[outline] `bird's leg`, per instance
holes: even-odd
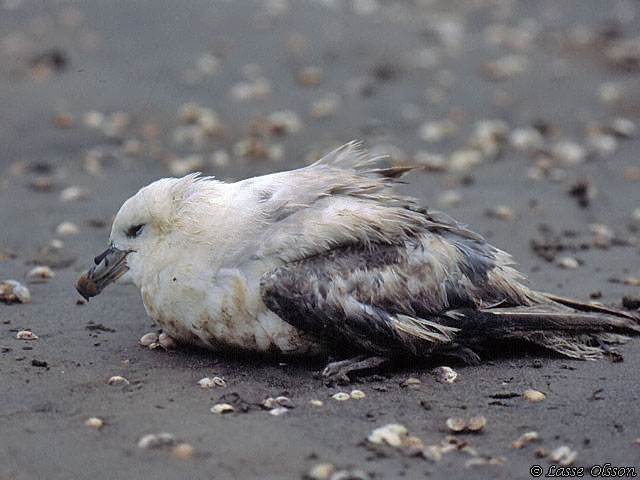
[[[480,356],[475,352],[471,349],[467,347],[460,347],[443,353],[444,357],[449,357],[463,363],[464,365],[468,366],[472,366],[479,365],[481,360]]]
[[[377,367],[389,361],[387,357],[373,356],[369,357],[362,355],[350,359],[333,362],[328,363],[322,371],[322,376],[326,384],[338,383],[339,384],[347,384],[351,381],[348,375],[351,372],[365,370]]]

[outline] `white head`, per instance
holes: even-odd
[[[157,268],[159,259],[164,263],[171,261],[170,257],[194,246],[201,238],[202,229],[192,207],[197,204],[199,210],[208,206],[215,209],[218,187],[221,183],[210,177],[199,177],[196,173],[180,178],[166,178],[156,181],[141,189],[124,203],[117,214],[113,223],[109,239],[110,245],[108,249],[94,259],[95,266],[80,276],[77,286],[78,291],[87,298],[98,294],[110,283],[118,279],[124,282],[132,282],[140,286],[143,277],[153,268]]]

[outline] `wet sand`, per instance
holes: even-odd
[[[518,348],[492,352],[479,367],[450,364],[460,375],[453,384],[438,383],[427,365],[405,365],[361,377],[348,386],[326,387],[316,376],[324,360],[258,358],[185,349],[170,352],[138,346],[139,337],[154,330],[134,287],[114,285],[89,303],[81,302],[73,286],[79,274],[106,245],[111,219],[123,201],[152,180],[196,169],[226,181],[301,166],[346,140],[363,139],[367,148],[390,155],[390,164],[419,164],[426,167],[411,174],[402,190],[432,208],[442,209],[511,254],[538,289],[621,308],[622,296],[640,296],[639,139],[632,127],[640,121],[638,39],[640,11],[636,3],[586,1],[550,2],[392,2],[141,2],[80,4],[4,1],[0,13],[0,199],[0,280],[17,279],[30,289],[32,302],[0,306],[0,479],[97,479],[125,478],[301,479],[318,462],[352,471],[352,478],[530,478],[530,466],[551,467],[550,457],[537,458],[535,451],[567,446],[578,455],[571,466],[610,465],[639,468],[640,338],[619,348],[625,361],[578,362]],[[435,463],[394,449],[371,449],[362,442],[376,427],[399,422],[427,446],[447,442],[446,418],[485,415],[487,423],[480,433],[455,433],[457,447]],[[178,458],[169,447],[142,450],[137,443],[144,434],[167,432],[196,449],[193,458]],[[272,416],[258,405],[264,398],[285,395],[296,405],[283,416]],[[25,278],[34,265],[50,265],[56,277],[35,283]],[[508,446],[526,431],[536,431],[541,439],[518,450]],[[340,402],[330,398],[335,392],[361,389],[367,397]],[[196,382],[206,376],[224,377],[227,387],[201,388]],[[237,412],[216,416],[209,409],[220,402],[233,403]],[[526,388],[541,391],[547,398],[534,404],[521,397]],[[122,388],[106,383],[117,374],[130,383]],[[84,425],[91,416],[105,421],[101,430]],[[36,333],[38,340],[16,340],[22,329]],[[422,381],[412,388],[400,385],[411,376]],[[291,110],[283,122],[271,113]]]

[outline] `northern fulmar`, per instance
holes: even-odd
[[[523,284],[525,277],[513,268],[510,255],[486,242],[481,236],[442,213],[424,209],[413,199],[393,193],[393,185],[413,167],[374,168],[375,159],[352,141],[305,168],[228,183],[195,174],[152,182],[123,204],[113,222],[108,249],[94,259],[95,265],[79,277],[76,290],[88,300],[116,280],[133,282],[140,290],[146,312],[164,332],[179,342],[195,344],[215,350],[225,348],[289,354],[332,354],[344,359],[327,365],[324,375],[344,379],[349,371],[369,367],[393,357],[428,357],[435,354],[453,355],[476,362],[478,349],[494,340],[523,340],[576,359],[593,359],[610,350],[607,344],[620,343],[640,331],[638,320],[633,314],[535,291]]]

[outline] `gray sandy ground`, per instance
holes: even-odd
[[[359,137],[371,148],[392,153],[392,163],[414,163],[418,151],[449,155],[468,144],[476,121],[501,118],[508,129],[548,125],[554,133],[545,144],[571,138],[588,151],[587,124],[606,124],[619,115],[638,123],[640,110],[637,51],[620,60],[608,48],[640,36],[640,6],[632,1],[410,2],[342,1],[320,2],[38,2],[2,1],[0,17],[0,280],[14,278],[28,285],[34,300],[26,304],[0,305],[0,479],[96,479],[129,478],[300,479],[317,462],[364,471],[369,478],[528,478],[531,465],[551,466],[533,452],[565,445],[578,453],[573,465],[640,466],[640,338],[620,348],[625,362],[577,362],[514,349],[474,367],[453,366],[460,375],[454,384],[438,383],[426,367],[406,365],[345,387],[325,387],[313,374],[323,362],[225,355],[195,350],[149,350],[138,345],[138,339],[153,328],[133,287],[115,286],[85,305],[72,288],[78,275],[105,246],[108,225],[121,203],[144,184],[170,173],[176,159],[200,151],[205,173],[233,179],[302,165],[337,144]],[[538,181],[526,178],[540,157],[498,142],[502,154],[469,168],[414,172],[404,190],[430,206],[443,209],[512,254],[537,288],[584,300],[600,291],[599,302],[619,307],[623,295],[639,295],[640,258],[634,209],[640,207],[638,138],[615,138],[615,151],[594,153],[573,165],[550,156],[551,172]],[[374,428],[398,422],[428,445],[441,443],[447,434],[446,418],[485,415],[488,423],[480,433],[456,435],[494,465],[466,466],[472,455],[454,450],[435,463],[392,450],[377,453],[360,444]],[[297,112],[303,129],[281,136],[259,131],[259,142],[283,147],[283,159],[243,158],[235,144],[255,132],[256,116],[283,110]],[[172,132],[180,123],[178,108],[187,101],[216,110],[225,131],[193,148],[177,143]],[[246,64],[258,64],[271,89],[264,98],[240,103],[229,92],[247,73]],[[196,448],[195,458],[179,459],[168,449],[139,450],[136,443],[143,434],[167,432]],[[82,125],[84,112],[128,112],[132,123],[111,137]],[[425,142],[419,132],[424,121],[454,118],[458,131],[436,143]],[[524,70],[499,81],[487,78],[486,62],[513,54]],[[530,240],[543,240],[543,224],[563,249],[550,263],[534,253]],[[255,406],[267,396],[288,395],[297,407],[277,418]],[[308,106],[332,91],[339,96],[338,110],[327,118],[314,118]],[[567,191],[584,178],[598,191],[583,209]],[[43,283],[27,283],[26,272],[40,263],[53,263],[55,277]],[[591,224],[606,224],[616,237],[597,249],[591,241]],[[301,67],[321,67],[320,84],[306,88],[295,79]],[[249,407],[248,412],[214,416],[209,407],[224,400]],[[62,202],[58,195],[73,184],[88,188],[86,200]],[[216,73],[198,73],[197,61],[208,51],[220,60]],[[36,57],[55,48],[65,56],[50,73]],[[520,450],[508,448],[523,432],[538,431],[541,440]],[[337,403],[330,395],[357,387],[367,398]],[[197,383],[203,376],[223,376],[228,386],[204,390]],[[502,219],[486,215],[487,208],[509,205],[516,218]],[[532,404],[517,395],[530,388],[546,393],[546,400]],[[70,128],[57,128],[51,121],[56,112],[72,114]],[[123,153],[123,141],[142,138],[142,153]],[[80,227],[76,235],[60,235],[55,228],[64,221]],[[438,203],[448,189],[462,195],[454,206]],[[563,255],[579,260],[577,269],[561,269],[557,263]],[[228,165],[207,161],[217,149],[229,153]],[[428,48],[432,65],[416,66],[417,52]],[[16,340],[16,332],[27,328],[38,334],[39,340]],[[106,384],[113,374],[129,379],[126,388]],[[83,424],[92,415],[106,423],[99,431]],[[86,159],[86,151],[98,147],[100,168]],[[54,237],[63,241],[62,250],[42,252]],[[410,376],[423,381],[415,390],[399,386]],[[158,136],[141,134],[143,124],[154,124]],[[39,178],[52,188],[43,192],[32,187]],[[510,27],[501,41],[495,33],[499,25]]]

